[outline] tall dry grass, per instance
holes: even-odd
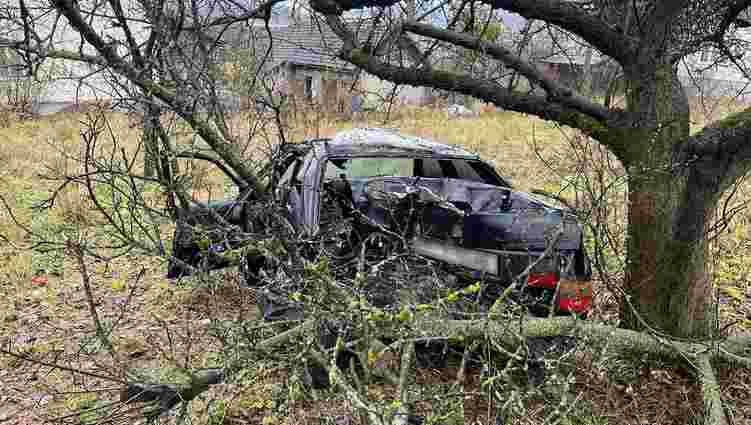
[[[496,161],[499,173],[510,178],[518,189],[528,191],[539,189],[577,200],[577,192],[569,186],[571,180],[591,172],[571,148],[572,131],[542,120],[515,113],[485,109],[479,117],[449,118],[443,110],[404,107],[387,116],[381,113],[368,115],[361,126],[398,128],[404,133],[462,146],[479,153],[482,157]],[[42,175],[71,174],[78,171],[76,159],[80,153],[80,132],[88,118],[82,113],[67,113],[31,121],[18,122],[0,131],[0,160],[4,166],[0,168],[0,191],[23,223],[31,223],[34,214],[29,208],[33,200],[39,200],[57,184],[43,179]],[[740,249],[749,239],[750,220],[745,212],[735,216],[724,233],[717,239],[718,273],[724,285],[731,288],[725,298],[729,305],[744,305],[751,297],[751,277],[751,263],[742,259],[751,249]],[[249,113],[239,113],[230,117],[231,130],[249,161],[261,161],[266,157],[271,146],[280,139],[271,125],[259,126],[259,117]],[[181,170],[191,175],[195,197],[204,200],[225,198],[228,189],[227,180],[218,169],[202,161],[180,161]],[[101,154],[106,154],[116,143],[130,154],[144,150],[140,146],[140,129],[137,117],[109,112],[107,122],[112,131],[103,133],[100,142]],[[292,123],[286,140],[294,142],[308,138],[332,136],[338,131],[352,127],[353,123],[345,118],[334,116],[310,115],[299,123]],[[47,213],[45,219],[52,223],[85,222],[88,207],[76,190],[72,188],[62,195],[58,206]],[[706,101],[693,100],[693,105],[697,113],[691,118],[695,126],[716,119],[744,105],[731,101],[716,101],[711,109]],[[1,247],[0,268],[11,266],[19,272],[15,275],[26,279],[32,271],[31,259],[26,253],[15,252],[11,246]],[[165,117],[166,121],[179,145],[195,144],[198,138],[183,124],[171,117]],[[20,242],[23,236],[5,211],[0,211],[0,232],[12,241]],[[608,207],[618,211],[613,217],[621,227],[625,224],[625,203],[621,192]],[[751,186],[743,183],[735,195],[731,205],[741,204],[751,199]],[[247,137],[253,131],[256,137]]]

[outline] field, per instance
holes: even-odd
[[[213,321],[257,317],[252,291],[240,288],[236,270],[221,271],[221,285],[194,287],[188,283],[177,285],[164,279],[164,260],[135,252],[108,262],[88,257],[84,264],[90,272],[99,319],[115,328],[110,337],[120,355],[114,358],[96,340],[77,260],[59,251],[40,253],[26,250],[30,242],[18,224],[53,235],[72,225],[84,236],[95,234],[97,224],[77,188],[65,189],[55,206],[46,212],[31,207],[46,198],[59,182],[49,180],[50,175],[77,173],[82,114],[64,114],[31,121],[15,122],[0,131],[0,192],[12,212],[0,210],[0,347],[18,354],[0,356],[0,424],[35,424],[79,410],[85,411],[71,418],[73,423],[93,421],[106,401],[118,397],[117,382],[130,369],[153,370],[161,367],[163,380],[186,380],[177,368],[195,369],[214,366],[221,357],[217,341],[208,331]],[[448,118],[444,112],[425,109],[404,109],[385,124],[371,116],[368,126],[398,127],[402,132],[465,146],[496,162],[498,169],[523,191],[539,189],[560,195],[579,207],[592,206],[592,194],[581,189],[596,176],[604,176],[614,189],[608,193],[608,206],[598,209],[612,229],[622,229],[625,223],[623,170],[600,149],[551,124],[509,112],[487,111],[478,117]],[[636,368],[625,382],[611,379],[600,362],[580,362],[576,374],[575,392],[580,393],[580,424],[686,423],[701,412],[701,400],[687,370]],[[344,417],[350,406],[340,395],[323,392],[292,396],[295,384],[271,361],[250,366],[232,383],[217,386],[192,405],[192,423],[227,424],[335,423],[331,418]],[[751,215],[741,208],[713,241],[714,270],[722,322],[733,333],[751,332]],[[616,300],[622,232],[613,242],[613,258],[603,265],[608,275],[596,284],[594,319],[613,322],[617,316]],[[724,371],[720,379],[724,398],[738,423],[751,423],[751,370]],[[228,188],[218,171],[201,164],[181,164],[193,175],[194,195],[202,199],[223,197]],[[110,114],[109,122],[123,149],[136,153],[140,133],[136,122],[124,115]],[[292,133],[293,140],[330,135],[353,124],[345,120],[325,120],[298,125]],[[30,356],[90,371],[88,376],[28,363],[17,356]],[[751,184],[743,180],[728,203],[727,211],[751,201]],[[466,402],[464,421],[489,423],[482,403]],[[264,144],[253,140],[247,145],[247,157],[262,157]],[[545,416],[543,406],[530,406],[529,424]],[[437,371],[417,371],[428,382],[445,379]],[[126,407],[109,408],[121,423],[128,423]],[[234,121],[239,134],[249,124],[241,116]],[[373,387],[374,397],[386,397],[390,389]],[[191,136],[177,130],[179,142],[187,143]],[[713,119],[731,109],[725,106],[712,114]],[[161,233],[167,238],[172,231],[166,222]],[[103,140],[102,148],[112,147],[113,140]],[[697,127],[707,119],[695,117]],[[466,386],[478,386],[471,378]]]

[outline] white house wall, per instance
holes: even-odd
[[[375,76],[363,72],[361,76],[365,93],[365,102],[367,107],[379,107],[381,103],[394,93],[395,84],[381,79]],[[412,104],[416,105],[423,104],[428,97],[429,89],[424,87],[420,87],[405,85],[399,85],[396,91],[395,102],[401,104]]]
[[[721,97],[737,97],[743,100],[751,100],[751,83],[735,65],[727,62],[719,64],[715,64],[716,55],[709,53],[698,53],[687,58],[679,64],[678,73],[688,96]],[[744,59],[744,64],[747,68],[750,60]]]

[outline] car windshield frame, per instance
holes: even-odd
[[[348,178],[352,178],[346,173],[341,173],[338,169],[335,173],[329,173],[330,164],[334,161],[350,161],[361,159],[370,159],[377,158],[392,161],[398,159],[406,159],[414,161],[422,160],[437,161],[443,175],[445,174],[447,163],[452,164],[448,161],[462,161],[471,167],[472,171],[476,174],[478,178],[470,178],[460,177],[456,168],[451,175],[432,176],[416,175],[417,174],[424,174],[424,163],[421,171],[417,169],[417,163],[412,167],[411,174],[402,176],[394,174],[360,175],[352,177],[356,179],[387,177],[402,177],[411,178],[415,177],[428,178],[451,178],[460,180],[473,181],[499,187],[512,188],[512,186],[504,179],[500,175],[491,165],[479,158],[472,158],[452,156],[420,155],[373,153],[359,155],[334,155],[328,156],[323,160],[322,174],[322,180],[325,181],[338,177],[343,174]]]

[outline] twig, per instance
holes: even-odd
[[[704,403],[704,425],[726,425],[728,422],[724,411],[719,384],[716,377],[708,355],[703,355],[698,357],[696,364],[696,369],[701,386]]]
[[[85,261],[83,249],[79,242],[75,242],[68,240],[67,247],[73,254],[77,261],[81,275],[90,313],[95,326],[97,336],[102,344],[110,353],[113,359],[117,360],[116,353],[112,344],[108,337],[108,333],[102,324],[97,311],[88,271]]]
[[[2,354],[35,364],[50,367],[54,369],[58,369],[95,378],[126,384],[128,382],[115,377],[102,375],[95,373],[72,368],[53,363],[51,363],[36,359],[22,354],[16,353],[0,348],[0,354]]]

